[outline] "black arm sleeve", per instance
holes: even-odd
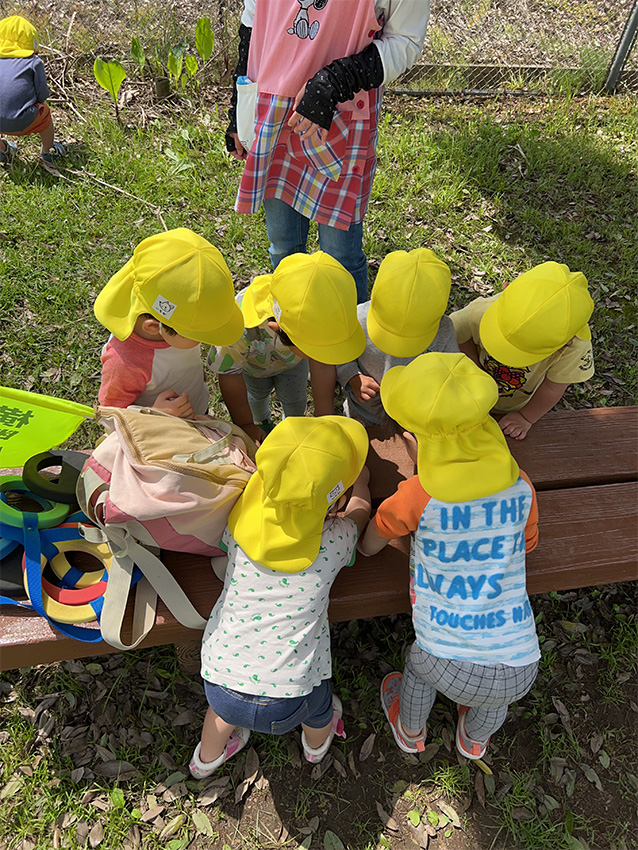
[[[375,45],[371,43],[360,53],[334,61],[315,74],[307,83],[304,95],[295,111],[326,130],[330,128],[336,104],[350,100],[357,91],[377,88],[383,83],[384,71],[380,55]]]
[[[231,152],[235,150],[235,141],[229,134],[237,132],[236,118],[237,96],[237,77],[246,75],[252,29],[240,23],[239,35],[238,62],[233,75],[233,88],[230,107],[228,111],[229,125],[226,132],[225,142],[227,151]]]

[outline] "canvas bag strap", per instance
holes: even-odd
[[[155,621],[157,597],[159,595],[177,620],[186,627],[201,630],[205,628],[206,622],[198,613],[179,584],[159,559],[136,541],[128,532],[115,526],[105,526],[100,524],[107,536],[113,559],[105,593],[101,621],[102,637],[111,645],[122,650],[135,648],[149,632]],[[124,644],[121,637],[122,625],[133,573],[136,564],[145,576],[139,581],[136,589],[132,639],[132,644]],[[101,494],[97,504],[106,499],[106,494]]]

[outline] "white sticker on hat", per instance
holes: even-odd
[[[277,302],[276,298],[273,298],[273,302],[272,309],[273,315],[279,324],[282,313],[282,310]]]
[[[161,295],[158,295],[151,309],[160,314],[165,319],[170,319],[177,307],[177,305]]]
[[[339,483],[333,487],[331,491],[327,494],[327,501],[329,505],[335,502],[339,496],[340,496],[345,492],[345,488],[342,481],[339,481]]]

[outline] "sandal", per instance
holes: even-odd
[[[48,152],[41,152],[40,156],[43,161],[48,163],[52,163],[65,156],[67,152],[65,147],[59,142],[55,141]]]
[[[231,734],[221,755],[215,760],[211,762],[203,762],[200,757],[201,749],[201,740],[198,744],[192,756],[189,766],[189,770],[192,776],[196,779],[203,779],[208,777],[214,773],[222,764],[236,754],[245,747],[250,735],[250,730],[242,727],[237,727]]]
[[[317,763],[321,761],[328,751],[335,735],[345,739],[346,735],[342,718],[342,704],[339,698],[333,695],[333,718],[331,731],[321,747],[314,749],[308,746],[304,730],[301,736],[303,750],[306,761],[310,763]]]
[[[5,146],[6,146],[4,150],[0,150],[0,165],[6,165],[10,164],[16,155],[18,150],[17,145],[13,142],[5,139],[4,142]]]
[[[406,735],[399,718],[399,696],[402,674],[398,672],[392,672],[385,676],[381,684],[381,701],[384,712],[392,731],[395,741],[401,750],[407,753],[414,754],[424,751],[427,734],[426,726],[417,738],[411,738]]]

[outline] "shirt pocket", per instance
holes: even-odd
[[[325,177],[334,181],[338,180],[342,173],[348,140],[349,130],[348,125],[338,112],[336,113],[332,121],[328,136],[325,142],[321,141],[319,132],[314,133],[308,140],[300,141],[300,135],[291,131],[288,142],[288,153],[295,159],[302,162],[307,166],[311,167]]]

